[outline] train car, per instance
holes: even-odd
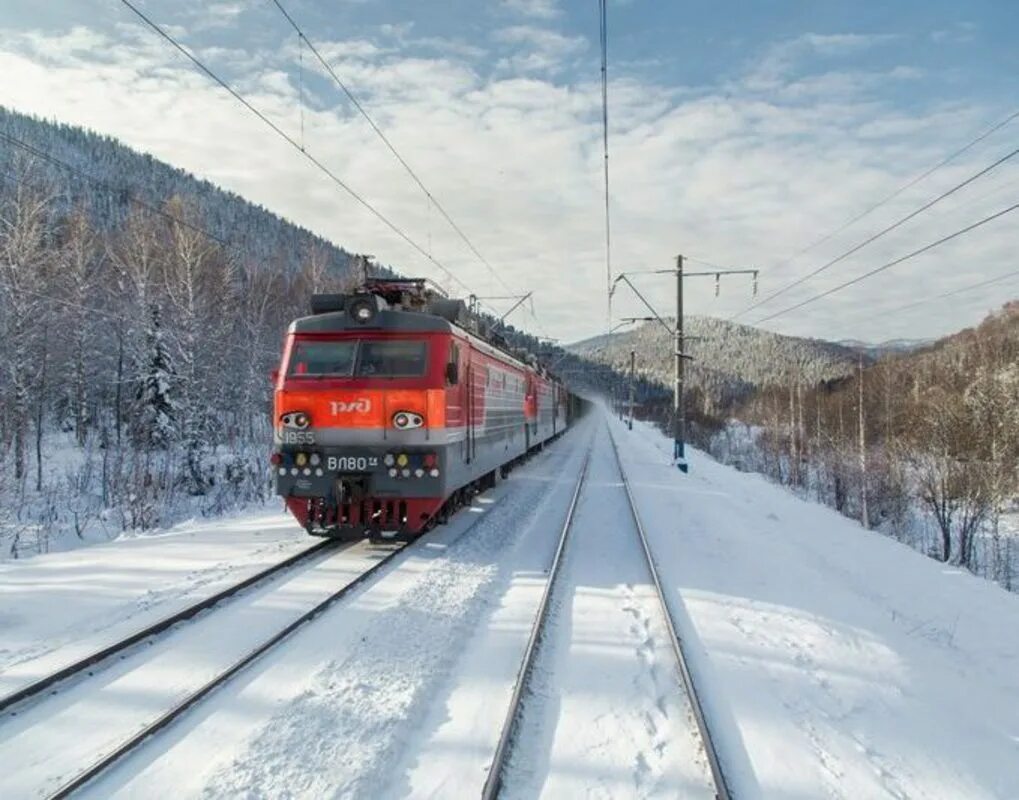
[[[443,519],[474,492],[493,483],[523,456],[567,430],[572,400],[565,386],[524,357],[515,355],[477,334],[462,303],[438,296],[420,280],[372,280],[352,295],[315,295],[312,300],[313,315],[293,321],[287,333],[281,364],[274,379],[274,446],[271,457],[278,494],[309,533],[329,536],[368,535],[374,538],[412,538]]]

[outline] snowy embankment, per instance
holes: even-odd
[[[196,796],[402,797],[411,793],[406,770],[440,718],[434,715],[443,699],[456,689],[456,667],[461,664],[465,646],[482,629],[514,574],[507,566],[524,559],[540,570],[533,548],[549,537],[548,519],[560,519],[587,439],[577,430],[514,473],[504,485],[478,499],[491,509],[469,531],[470,511],[434,532],[382,578],[356,591],[231,682],[201,706],[85,790],[85,797]],[[447,750],[445,766],[452,768],[457,752],[479,746],[468,739]],[[510,682],[514,668],[512,652],[504,665]],[[506,706],[504,701],[493,724],[497,730]]]
[[[740,473],[693,450],[690,475],[681,477],[668,461],[672,441],[641,425],[630,434],[616,421],[624,463],[666,586],[675,593],[670,599],[685,617],[678,620],[732,786],[737,796],[799,799],[809,797],[1009,798],[1019,793],[1019,598],[967,572],[934,561],[882,535],[864,529],[830,509],[797,498],[759,476]]]
[[[716,795],[691,708],[678,680],[676,665],[658,599],[643,554],[607,430],[600,420],[586,482],[580,497],[560,575],[553,592],[553,609],[524,704],[519,732],[503,785],[505,798],[611,797],[616,798],[710,798]]]
[[[1019,797],[1019,598],[963,571],[946,566],[753,475],[737,472],[693,451],[689,476],[669,465],[670,442],[643,425],[631,432],[610,420],[692,667],[734,796],[744,798]],[[87,797],[366,796],[383,798],[477,796],[492,757],[555,543],[592,432],[603,424],[600,412],[479,500],[489,509],[469,531],[469,510],[261,660],[87,789]],[[687,790],[697,754],[684,745],[682,690],[656,622],[602,429],[592,457],[591,485],[582,501],[534,697],[537,716],[520,756],[520,794],[572,795],[593,790],[612,797],[677,796]],[[0,679],[59,665],[309,544],[299,529],[281,515],[239,519],[0,566]],[[44,770],[51,751],[69,755],[81,742],[161,696],[166,670],[150,672],[152,686],[118,686],[120,665],[96,676],[103,686],[96,698],[66,694],[88,712],[66,718],[49,738],[44,717],[9,763]],[[176,682],[215,666],[236,636],[190,636],[186,650],[163,645]],[[231,622],[217,609],[204,620],[207,630],[221,630]],[[267,621],[285,607],[264,605]],[[21,730],[7,728],[9,748]]]
[[[278,511],[182,525],[164,532],[31,559],[0,563],[0,696],[6,696],[21,687],[255,573],[312,544],[304,532],[290,516]]]

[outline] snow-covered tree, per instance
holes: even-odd
[[[177,439],[177,405],[173,397],[173,386],[176,381],[173,365],[165,340],[159,305],[154,302],[149,305],[145,337],[146,345],[145,360],[136,395],[136,413],[133,429],[135,441],[145,448],[166,449]]]

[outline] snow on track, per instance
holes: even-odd
[[[641,425],[631,433],[614,420],[624,465],[670,600],[734,796],[742,798],[1018,798],[1019,786],[1019,599],[993,584],[927,558],[820,505],[803,501],[758,476],[738,473],[693,450],[690,475],[683,476],[670,465],[671,441]]]
[[[305,567],[300,567],[271,583],[243,594],[137,648],[95,670],[94,676],[71,681],[53,693],[0,716],[0,763],[18,766],[6,772],[0,782],[4,796],[27,798],[50,794],[195,689],[234,663],[242,655],[328,594],[372,567],[384,554],[361,543],[324,557]]]
[[[283,513],[258,513],[213,521],[183,524],[165,533],[131,538],[62,553],[40,556],[24,562],[10,561],[0,563],[0,696],[6,696],[63,667],[306,548],[310,544],[305,532]]]
[[[418,745],[417,730],[430,711],[435,696],[443,692],[463,647],[504,580],[500,557],[513,547],[522,525],[539,518],[559,474],[571,461],[571,436],[516,472],[506,484],[480,499],[492,509],[464,536],[473,516],[469,510],[429,535],[429,541],[409,550],[385,578],[360,589],[294,635],[285,648],[268,655],[191,713],[86,789],[86,797],[172,796],[177,797],[383,797],[401,753]]]
[[[714,788],[690,706],[683,691],[657,597],[643,555],[607,431],[600,423],[588,478],[583,488],[561,574],[553,590],[554,610],[545,633],[504,780],[502,797],[713,798]]]

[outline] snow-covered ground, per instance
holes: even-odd
[[[279,510],[180,525],[168,531],[20,561],[0,562],[0,697],[174,613],[314,543],[291,518]]]
[[[675,608],[682,610],[681,628],[732,785],[738,797],[801,798],[1019,798],[1019,597],[964,571],[934,561],[878,533],[868,531],[826,507],[797,498],[759,476],[739,473],[694,450],[689,476],[680,476],[667,460],[672,444],[656,431],[640,426],[630,434],[616,421],[624,465],[645,518],[652,547]]]
[[[505,484],[479,499],[491,509],[465,536],[459,536],[471,521],[469,512],[431,534],[428,546],[407,551],[407,558],[384,578],[353,594],[242,675],[208,701],[86,790],[85,797],[402,797],[413,793],[406,769],[437,721],[434,713],[442,699],[459,687],[455,672],[467,643],[481,630],[513,574],[505,566],[525,554],[519,546],[527,538],[532,544],[553,533],[579,465],[583,433],[577,430],[513,474]],[[496,737],[507,704],[503,701],[493,722]],[[471,748],[476,743],[464,740],[458,747]],[[483,764],[487,750],[478,748]]]
[[[963,571],[946,566],[753,475],[743,474],[692,451],[689,476],[669,465],[670,442],[643,425],[630,432],[610,419],[701,693],[735,797],[743,798],[1018,798],[1019,790],[1019,598]],[[203,797],[476,797],[486,777],[561,523],[587,447],[605,414],[601,411],[481,499],[477,507],[431,534],[427,546],[408,550],[390,570],[354,593],[117,766],[83,794],[94,798]],[[602,429],[556,605],[522,749],[513,796],[697,796],[704,767],[690,737],[682,695],[647,585]],[[56,664],[70,651],[122,633],[308,543],[278,516],[279,528],[241,535],[235,527],[132,540],[0,567],[3,672],[40,653]],[[50,739],[39,722],[26,753],[12,745],[21,730],[0,719],[0,797],[14,796],[12,775],[105,723],[122,724],[127,709],[158,694],[161,676],[109,700],[77,698],[88,713],[66,718]],[[167,675],[207,669],[231,637],[210,635],[181,649]]]
[[[504,777],[503,798],[611,797],[616,798],[714,798],[714,788],[692,712],[680,682],[674,656],[634,524],[606,428],[599,424],[588,474],[553,597],[554,606],[525,702],[516,745]]]

